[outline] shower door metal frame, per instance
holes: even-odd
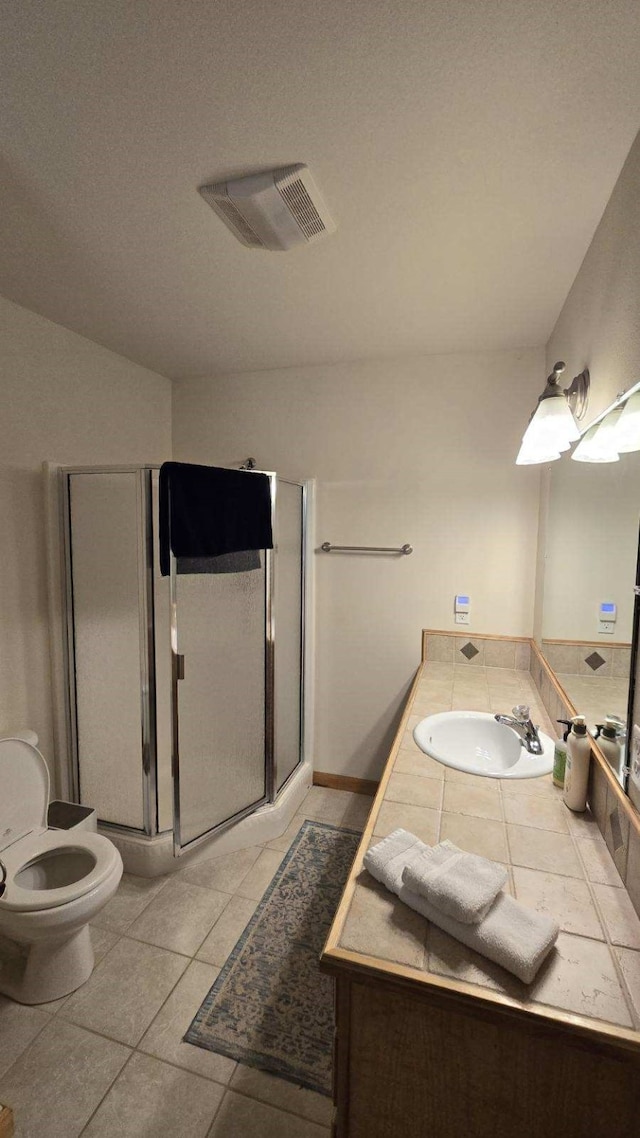
[[[178,627],[178,605],[176,559],[170,550],[170,627],[172,670],[172,770],[173,792],[173,856],[178,857],[231,827],[263,806],[274,801],[275,770],[274,753],[275,722],[274,709],[274,609],[273,601],[274,549],[264,550],[265,562],[265,640],[264,728],[265,792],[259,799],[185,843],[181,841],[180,763],[178,685],[184,677],[185,659],[179,652]],[[246,470],[247,477],[255,473],[268,475],[270,487],[272,527],[275,533],[277,476],[273,471]]]
[[[151,475],[160,469],[159,464],[115,464],[88,466],[65,466],[57,469],[62,569],[62,609],[64,629],[64,718],[69,754],[69,780],[74,800],[80,802],[80,762],[77,723],[77,693],[76,689],[70,494],[72,476],[98,474],[135,474],[138,480],[137,508],[138,514],[138,577],[140,648],[140,713],[143,828],[100,820],[101,827],[117,834],[154,837],[159,831],[158,820],[157,751],[154,574],[154,546],[157,536],[154,531]],[[227,828],[264,805],[273,803],[288,785],[305,761],[306,662],[307,642],[309,487],[307,482],[279,477],[275,472],[257,470],[270,478],[272,521],[277,534],[277,481],[301,487],[302,496],[301,521],[301,547],[300,712],[299,761],[279,788],[275,753],[276,725],[275,696],[275,631],[277,615],[274,602],[274,586],[277,563],[274,550],[265,550],[265,796],[260,800],[176,851],[176,836],[180,823],[180,809],[177,801],[176,772],[179,779],[179,757],[175,744],[177,702],[172,695],[172,772],[174,816],[174,851],[179,855]],[[179,682],[175,674],[177,634],[175,602],[175,564],[171,554],[171,622],[172,689]]]
[[[75,801],[80,802],[81,787],[80,760],[77,721],[77,699],[72,554],[71,480],[74,475],[110,474],[133,474],[137,476],[137,494],[136,501],[138,544],[137,549],[140,670],[140,714],[143,823],[141,828],[99,819],[100,826],[115,833],[154,836],[158,831],[155,642],[153,576],[153,521],[151,487],[152,472],[159,469],[159,465],[123,464],[106,466],[60,467],[58,473],[59,477],[63,568],[63,596],[62,601],[65,630],[65,721],[69,743],[70,781]]]
[[[306,636],[306,608],[308,597],[307,589],[308,555],[307,540],[309,516],[308,515],[308,483],[276,476],[280,482],[300,487],[301,491],[301,556],[300,579],[300,679],[299,704],[299,760],[281,786],[277,785],[278,780],[277,757],[275,753],[276,724],[275,691],[272,705],[274,721],[274,770],[270,801],[273,803],[289,784],[306,759],[305,748],[306,664],[307,641]],[[274,617],[272,628],[274,636],[274,654],[276,630]],[[277,575],[277,558],[274,571]]]

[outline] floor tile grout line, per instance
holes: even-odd
[[[179,956],[184,956],[191,960],[195,959],[196,954],[200,951],[204,942],[226,910],[231,900],[236,894],[227,894],[225,891],[217,890],[214,892],[224,893],[228,898],[223,908],[197,946],[193,954],[174,948],[169,948],[154,941],[142,938],[141,936],[134,936],[131,931],[122,933],[120,939],[124,938],[141,944],[145,944]],[[203,889],[204,892],[213,892],[213,890],[207,890],[206,887],[197,887]]]
[[[127,927],[128,928],[139,918],[160,894],[169,882],[171,878],[169,875],[160,887],[132,920]],[[110,931],[115,932],[116,930],[110,929],[108,925],[103,925],[97,924],[96,927],[100,928],[104,928],[105,931]],[[127,877],[142,877],[142,875],[131,874],[127,874]],[[143,878],[143,880],[155,880],[152,878]]]
[[[44,1013],[49,1016],[49,1020],[43,1024],[16,1057],[13,1061],[0,1075],[0,1081],[6,1078],[14,1067],[28,1052],[45,1029],[56,1019],[54,1013]],[[39,1005],[19,1005],[22,1006],[32,1006],[36,1007]]]
[[[224,1088],[231,1093],[240,1095],[248,1099],[252,1102],[258,1102],[290,1116],[312,1124],[324,1128],[325,1124],[316,1121],[303,1114],[298,1112],[273,1103],[268,1100],[249,1093],[245,1090],[242,1090],[230,1083]],[[243,1066],[250,1070],[255,1069],[238,1062],[237,1066]],[[330,1101],[331,1101],[331,1096],[322,1096]],[[288,1083],[288,1080],[282,1080],[292,1086],[297,1084]],[[309,1093],[321,1093],[313,1091]],[[266,1072],[268,1075],[272,1072]]]
[[[221,1110],[228,1093],[229,1088],[226,1085],[217,1107],[216,1108],[212,1119],[209,1125],[205,1138],[209,1138],[212,1132],[213,1127]]]
[[[129,1064],[135,1052],[131,1051],[120,1069],[117,1073],[86,1122],[79,1133],[77,1138],[81,1138],[100,1108],[122,1073]]]

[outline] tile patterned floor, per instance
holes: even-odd
[[[125,874],[116,895],[100,914],[91,931],[98,962],[88,983],[70,996],[41,1007],[24,1007],[0,996],[0,1099],[14,1107],[17,1138],[156,1138],[164,1134],[182,1138],[328,1138],[333,1106],[328,1098],[183,1042],[182,1036],[252,914],[305,817],[362,830],[372,801],[370,797],[313,787],[284,835],[270,842],[206,861],[155,881]]]

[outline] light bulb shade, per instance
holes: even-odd
[[[528,465],[539,464],[557,460],[561,457],[560,450],[546,444],[527,441],[523,439],[516,461],[516,465]]]
[[[612,412],[605,420],[589,429],[571,456],[573,460],[581,462],[598,463],[609,463],[619,461],[619,454],[615,445],[615,431],[620,412]]]
[[[538,446],[546,444],[547,449],[554,451],[567,449],[569,445],[580,437],[579,429],[563,393],[546,398],[541,399],[531,420],[525,432],[523,440]]]
[[[615,428],[615,437],[614,442],[616,449],[619,453],[627,453],[640,450],[640,390],[628,399],[623,408]]]

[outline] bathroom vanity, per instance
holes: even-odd
[[[413,727],[431,711],[471,703],[492,713],[520,702],[535,704],[537,692],[528,672],[423,664],[418,672],[322,957],[322,967],[336,980],[336,1024],[334,1080],[335,1138],[541,1138],[628,1137],[640,1131],[640,951],[640,925],[592,816],[571,815],[549,777],[510,781],[453,772],[422,753],[413,742]],[[429,844],[447,837],[459,845],[509,866],[509,888],[522,902],[554,914],[562,929],[557,945],[529,987],[430,925],[370,877],[362,867],[365,850],[399,826],[411,831]],[[626,921],[621,934],[610,906],[615,905]],[[553,731],[539,708],[535,716],[545,732]]]

